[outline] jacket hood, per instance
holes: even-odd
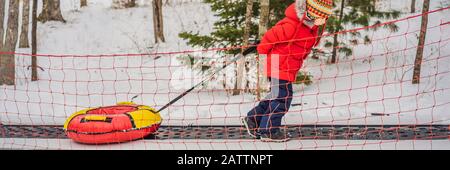
[[[292,4],[286,9],[285,13],[286,17],[299,21],[303,18],[305,12],[306,4],[305,0],[296,0],[296,2]]]

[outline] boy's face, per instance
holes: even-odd
[[[315,19],[314,20],[314,25],[319,26],[323,25],[324,23],[325,25],[326,19],[324,18],[317,18]]]

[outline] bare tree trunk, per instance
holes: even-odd
[[[332,57],[330,63],[336,63],[337,59],[337,48],[339,43],[338,40],[338,34],[335,34],[333,38],[333,46]],[[341,6],[340,10],[339,19],[340,21],[343,17],[343,12],[345,5],[345,0],[342,0],[341,2]],[[335,30],[334,31],[334,32],[338,32],[339,30],[337,29]]]
[[[259,31],[259,37],[261,37],[266,33],[269,21],[270,7],[270,0],[260,0],[260,14]]]
[[[269,22],[270,8],[270,0],[260,0],[260,13],[259,32],[258,36],[261,40],[263,36],[267,31]],[[261,74],[260,61],[259,55],[257,55],[256,58],[257,75],[256,90],[257,96],[256,96],[258,101],[261,100],[261,84],[262,84],[266,81],[262,81],[260,80]]]
[[[60,5],[60,0],[44,0],[43,3],[43,9],[41,13],[38,18],[38,20],[45,23],[45,22],[50,21],[57,21],[66,22],[63,17],[61,12]]]
[[[80,0],[80,7],[83,7],[87,6],[87,0]]]
[[[2,0],[0,2],[0,24],[1,22],[0,27],[0,50],[3,46],[3,42],[4,38],[3,40],[4,30],[4,24],[3,26],[4,21],[5,7],[6,1]]]
[[[134,0],[113,0],[113,8],[128,8],[135,7],[136,5],[136,1]]]
[[[15,51],[16,43],[17,45],[18,35],[18,31],[19,11],[19,2],[21,1],[17,1],[11,0],[9,6],[9,10],[7,27],[5,43],[4,44],[4,48],[10,51],[7,52],[11,52]]]
[[[246,14],[245,17],[245,24],[243,38],[243,45],[246,46],[249,44],[250,33],[252,20],[253,7],[254,1],[252,0],[247,0]],[[241,50],[244,51],[244,49]]]
[[[0,51],[2,51],[3,47],[3,41],[4,29],[3,22],[4,24],[4,19],[5,7],[6,1],[2,0],[0,2],[0,24],[1,22],[0,27]],[[3,56],[1,54],[0,56],[0,71],[2,68],[2,60]],[[0,75],[0,85],[2,85],[3,84],[2,75]]]
[[[337,59],[337,55],[338,39],[338,34],[335,34],[333,37],[333,44],[332,57],[330,63],[336,63]]]
[[[0,84],[13,85],[15,84],[15,55],[10,53],[15,52],[15,48],[17,44],[18,36],[19,6],[19,1],[15,0],[11,0],[9,3],[9,10],[7,27],[6,36],[5,42],[1,51],[5,52],[10,54],[1,54],[2,60],[0,64]]]
[[[246,13],[245,18],[245,22],[243,38],[243,46],[245,47],[249,45],[249,41],[251,26],[251,22],[253,9],[253,5],[254,1],[252,0],[247,0]],[[235,87],[233,93],[233,95],[239,95],[241,90],[245,88],[246,87],[242,87],[243,85],[243,81],[245,62],[245,58],[243,57],[237,61],[237,77]],[[244,50],[244,48],[242,48],[241,51],[242,53]]]
[[[32,62],[31,66],[32,72],[32,76],[31,80],[33,81],[37,81],[38,80],[37,69],[37,56],[36,58],[37,50],[37,10],[38,2],[37,0],[33,0],[32,19],[32,58],[31,56]]]
[[[411,3],[411,13],[414,13],[415,12],[415,8],[416,0],[412,0]]]
[[[154,30],[155,42],[157,43],[161,42],[165,42],[164,30],[163,23],[162,4],[162,0],[153,0],[153,18]]]
[[[128,1],[125,6],[128,8],[133,7],[137,6],[136,5],[136,0],[128,0]]]
[[[124,0],[112,0],[112,8],[123,8],[123,6],[122,1]]]
[[[421,31],[420,33],[418,46],[416,56],[414,69],[413,76],[412,84],[419,84],[420,82],[421,65],[422,63],[423,53],[426,35],[428,20],[428,16],[429,6],[430,0],[424,0],[423,4],[423,8],[422,13],[423,14],[421,24]]]
[[[28,0],[24,0],[23,3],[22,21],[22,25],[20,37],[19,44],[19,48],[29,48],[29,40],[28,36],[29,32],[29,17],[30,5],[30,1]]]
[[[379,0],[372,0],[372,5],[373,7],[372,12],[376,12],[377,8],[377,1]]]

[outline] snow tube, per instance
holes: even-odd
[[[69,117],[64,125],[65,132],[68,137],[79,143],[90,144],[97,144],[120,143],[144,138],[146,136],[156,132],[160,125],[162,120],[159,113],[149,106],[139,105],[129,102],[123,102],[113,106],[102,107],[82,110],[73,114],[73,115]]]

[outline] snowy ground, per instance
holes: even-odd
[[[72,150],[158,150],[288,150],[373,150],[450,150],[450,140],[401,140],[403,141],[379,140],[295,140],[284,143],[268,143],[252,140],[168,140],[156,141],[146,140],[136,141],[128,143],[108,145],[84,145],[75,143],[68,139],[22,139],[0,138],[0,149],[29,149]]]
[[[141,95],[134,102],[159,108],[182,92],[180,84],[188,87],[196,80],[186,77],[180,80],[178,76],[182,73],[189,75],[190,71],[171,54],[152,55],[116,56],[99,56],[103,54],[135,54],[192,50],[177,34],[183,31],[199,31],[202,35],[211,32],[216,19],[211,12],[209,6],[198,2],[183,3],[179,2],[169,4],[164,7],[164,14],[166,43],[155,44],[153,39],[152,14],[150,6],[144,5],[131,9],[111,9],[109,1],[99,0],[90,0],[88,8],[78,9],[75,1],[62,1],[63,14],[68,23],[49,22],[38,26],[39,41],[38,53],[56,55],[38,57],[38,63],[44,70],[39,70],[40,82],[31,82],[28,67],[30,60],[29,56],[17,56],[17,86],[0,86],[0,123],[5,124],[62,125],[68,116],[80,109],[114,104],[118,102],[130,100],[134,95]],[[449,44],[450,32],[449,23],[450,10],[430,14],[422,74],[422,83],[418,85],[411,85],[412,70],[420,25],[420,17],[397,22],[400,28],[398,32],[392,33],[383,30],[368,33],[373,39],[373,44],[353,46],[354,54],[349,57],[340,59],[340,63],[333,65],[326,64],[325,60],[307,60],[304,68],[314,76],[314,83],[306,87],[296,85],[293,104],[303,103],[293,107],[283,121],[288,124],[450,124],[450,118],[450,49]],[[243,115],[256,104],[254,96],[249,94],[234,96],[215,90],[195,91],[161,113],[165,125],[239,125],[239,117]],[[355,141],[357,145],[346,146],[350,141],[293,141],[286,144],[263,145],[253,141],[213,141],[210,146],[221,148],[260,147],[282,149],[302,149],[336,145],[345,145],[327,149],[383,149],[387,148],[400,149],[450,149],[448,140],[442,141],[384,141],[372,144],[367,141]],[[176,148],[180,147],[204,149],[204,145],[198,145],[199,141],[136,141],[131,144],[107,146],[85,146],[72,143],[66,140],[0,139],[2,148],[16,147],[34,149],[119,149],[123,148],[132,149]],[[408,12],[404,1],[390,1],[386,6]],[[432,1],[431,9],[442,8],[442,1]],[[371,113],[384,113],[390,116],[372,116]],[[399,18],[404,18],[415,14],[405,13]],[[30,49],[20,49],[19,52],[29,53]],[[201,141],[207,145],[210,141]],[[182,145],[173,145],[178,142]]]

